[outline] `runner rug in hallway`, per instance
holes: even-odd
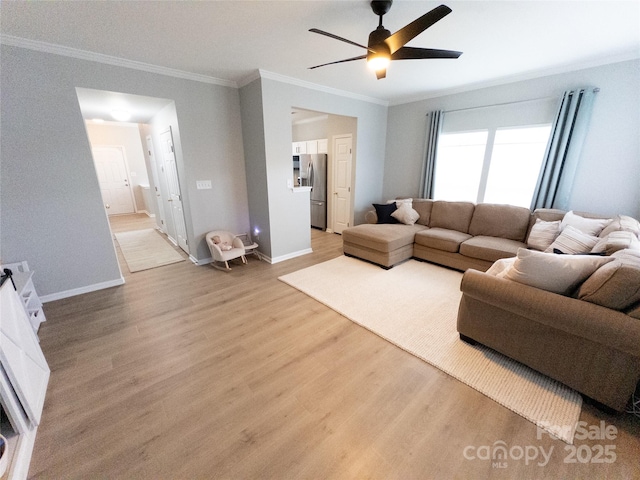
[[[183,261],[186,259],[172,247],[162,236],[159,232],[154,229],[145,229],[118,233],[114,234],[119,245],[130,272],[136,272]]]

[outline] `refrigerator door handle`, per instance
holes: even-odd
[[[308,168],[308,172],[309,184],[312,188],[313,190],[314,180],[314,175],[313,162],[311,159],[309,162]]]

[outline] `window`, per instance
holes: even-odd
[[[538,178],[551,128],[551,125],[531,126],[493,129],[468,132],[442,133],[439,140],[434,185],[434,199],[495,203],[501,203],[529,207]]]
[[[438,144],[438,148],[434,186],[434,198],[442,200],[457,201],[468,201],[475,202],[477,198],[478,186],[480,182],[488,134],[487,129],[482,131],[459,133],[441,134]]]

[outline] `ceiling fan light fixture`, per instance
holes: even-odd
[[[387,54],[381,53],[383,54],[371,54],[367,60],[367,64],[370,69],[376,71],[385,70],[388,66],[390,62],[390,56]]]

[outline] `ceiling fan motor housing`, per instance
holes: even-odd
[[[390,51],[389,46],[384,42],[390,35],[391,37],[391,32],[380,25],[376,30],[372,31],[369,36],[368,45],[369,50],[367,54],[367,60],[374,56],[387,55],[385,56],[390,57]]]

